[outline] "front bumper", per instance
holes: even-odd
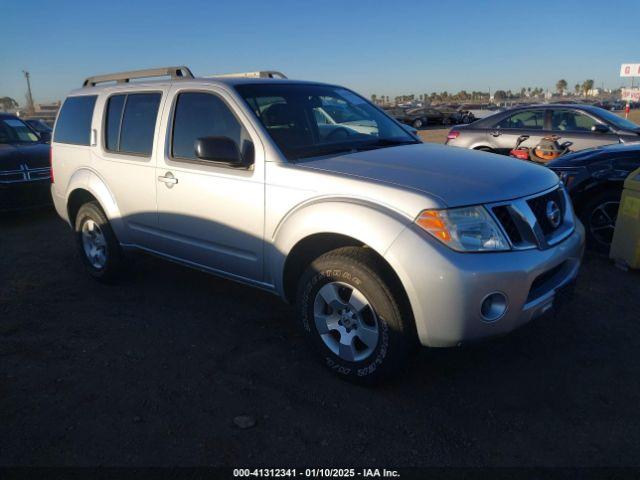
[[[52,201],[50,193],[50,182],[47,178],[43,180],[36,180],[28,182],[0,183],[0,212],[18,211],[51,205]]]
[[[396,240],[384,256],[394,268],[405,288],[411,304],[420,341],[424,346],[447,347],[504,334],[517,328],[548,311],[553,305],[558,293],[574,281],[580,266],[584,249],[584,228],[577,218],[574,233],[558,244],[545,250],[536,249],[493,253],[460,253],[449,249],[415,226],[408,227]],[[481,302],[490,294],[498,291],[507,297],[507,310],[501,318],[491,322],[484,320],[481,314]]]

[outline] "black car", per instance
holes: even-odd
[[[565,155],[546,165],[556,172],[565,185],[573,201],[574,208],[585,226],[588,244],[592,249],[604,253],[608,253],[613,236],[624,180],[634,170],[640,167],[640,143],[619,144],[588,149]]]
[[[7,114],[0,114],[0,212],[19,210],[47,205],[51,203],[50,185],[51,181],[50,164],[50,146],[42,142],[36,133],[18,117]]]
[[[527,135],[528,139],[521,145],[525,147],[535,147],[544,136],[556,135],[561,138],[560,143],[568,141],[572,142],[571,149],[575,151],[602,145],[640,141],[640,126],[622,117],[604,109],[589,105],[569,104],[547,104],[518,107],[483,118],[468,125],[454,127],[449,133],[447,143],[452,146],[489,151],[496,153],[507,154],[515,145],[520,136]]]
[[[33,129],[39,136],[41,141],[48,143],[50,142],[53,130],[44,120],[38,119],[24,119],[25,123]]]
[[[451,123],[451,119],[449,115],[431,107],[420,107],[405,110],[401,109],[394,109],[387,112],[390,114],[397,120],[402,123],[409,125],[415,128],[421,128],[430,124],[443,125],[447,125]]]

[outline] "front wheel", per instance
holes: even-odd
[[[75,231],[76,241],[83,264],[90,275],[98,280],[108,282],[116,279],[122,268],[122,255],[119,244],[105,214],[97,202],[90,202],[85,204],[79,209],[75,222]]]
[[[360,383],[371,383],[394,374],[400,369],[413,347],[417,344],[414,323],[407,303],[387,271],[374,254],[363,248],[347,247],[332,251],[316,259],[304,273],[298,286],[297,303],[298,314],[305,334],[328,368],[343,378]]]
[[[587,202],[581,210],[581,219],[585,227],[587,235],[587,245],[593,250],[599,253],[608,254],[613,238],[614,231],[621,199],[621,192],[614,189],[600,193]]]

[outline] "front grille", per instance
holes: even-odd
[[[563,196],[559,188],[544,195],[527,200],[528,204],[536,218],[544,234],[549,235],[559,228],[564,217],[566,205],[565,205]],[[547,216],[547,206],[550,201],[552,201],[556,203],[560,209],[560,224],[556,226],[552,225],[552,224]]]
[[[575,225],[573,217],[570,213],[570,205],[567,195],[560,186],[553,190],[536,196],[488,205],[490,211],[502,228],[514,249],[523,249],[538,248],[543,250],[563,240],[574,231]],[[559,216],[559,224],[554,226],[547,214],[547,207],[551,201],[555,202]]]
[[[508,206],[502,205],[493,208],[493,212],[505,231],[511,242],[515,245],[519,245],[524,241],[511,214]]]
[[[23,183],[50,179],[50,168],[46,167],[38,168],[31,168],[26,165],[21,165],[19,170],[10,170],[0,171],[0,184]]]

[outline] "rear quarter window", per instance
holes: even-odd
[[[88,146],[90,143],[92,118],[96,99],[96,96],[77,96],[75,97],[68,97],[65,101],[60,111],[56,124],[53,141],[57,143],[63,143]]]

